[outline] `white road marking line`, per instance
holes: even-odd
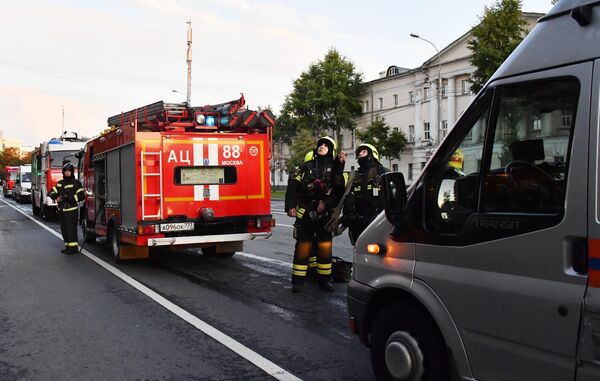
[[[278,223],[277,222],[276,227],[278,226],[282,226],[291,228],[295,228],[294,227],[293,225],[290,225]]]
[[[279,214],[286,215],[288,214],[282,211],[271,211],[271,213],[275,214]]]
[[[111,265],[95,256],[88,251],[83,249],[81,253],[91,260],[145,295],[174,314],[239,355],[278,380],[291,381],[301,381],[301,379],[295,376],[229,336],[218,330],[162,296],[147,287],[138,281]],[[1,200],[7,205],[21,213],[56,237],[62,240],[62,236],[58,233],[47,226],[6,201]]]
[[[239,255],[248,258],[259,260],[265,262],[276,264],[287,268],[291,268],[292,263],[270,258],[264,257],[249,253],[245,252],[236,252],[236,255]]]

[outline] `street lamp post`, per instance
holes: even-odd
[[[441,113],[442,91],[441,63],[440,57],[438,57],[438,80],[437,103],[437,122],[438,126],[437,131],[437,138],[436,140],[438,145],[440,142],[441,120]],[[428,40],[419,36],[419,35],[412,33],[411,32],[410,36],[424,41],[428,43],[433,46],[436,51],[436,55],[439,55],[439,51],[435,44]]]

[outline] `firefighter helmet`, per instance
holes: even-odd
[[[70,161],[69,161],[63,163],[62,171],[63,175],[68,169],[73,175],[74,169],[73,163],[72,165]]]
[[[456,169],[462,170],[464,165],[464,155],[461,149],[457,149],[453,154],[449,162],[449,166]]]
[[[378,162],[380,158],[378,151],[375,146],[372,145],[367,143],[363,143],[358,146],[355,152],[357,157],[358,157],[359,152],[364,149],[367,149]]]
[[[320,137],[317,141],[317,150],[320,145],[324,143],[325,144],[329,147],[330,151],[328,154],[331,154],[331,156],[335,156],[336,155],[337,145],[335,141],[335,140],[328,136],[323,136],[325,137]]]
[[[310,161],[314,159],[314,151],[312,150],[305,155],[304,160],[305,163]]]

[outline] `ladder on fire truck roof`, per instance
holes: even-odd
[[[141,186],[142,206],[142,220],[145,220],[147,218],[162,218],[163,193],[162,170],[162,151],[154,152],[147,152],[141,151],[141,178],[142,182]],[[159,172],[152,172],[148,173],[144,170],[145,166],[145,156],[150,156],[153,155],[158,155],[158,162]],[[159,198],[159,206],[157,214],[146,214],[145,206],[145,202],[146,198]],[[158,176],[159,186],[159,193],[146,193],[146,177],[154,177]]]

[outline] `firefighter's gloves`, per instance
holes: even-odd
[[[323,200],[319,200],[319,203],[317,207],[317,214],[322,214],[326,209],[326,205],[324,201]]]
[[[297,209],[293,208],[287,211],[287,215],[290,217],[296,217],[296,210]]]
[[[343,164],[346,162],[347,157],[347,153],[345,151],[341,151],[338,158],[340,163]]]
[[[58,203],[59,203],[63,202],[64,198],[63,200],[63,196],[59,196],[54,200]]]

